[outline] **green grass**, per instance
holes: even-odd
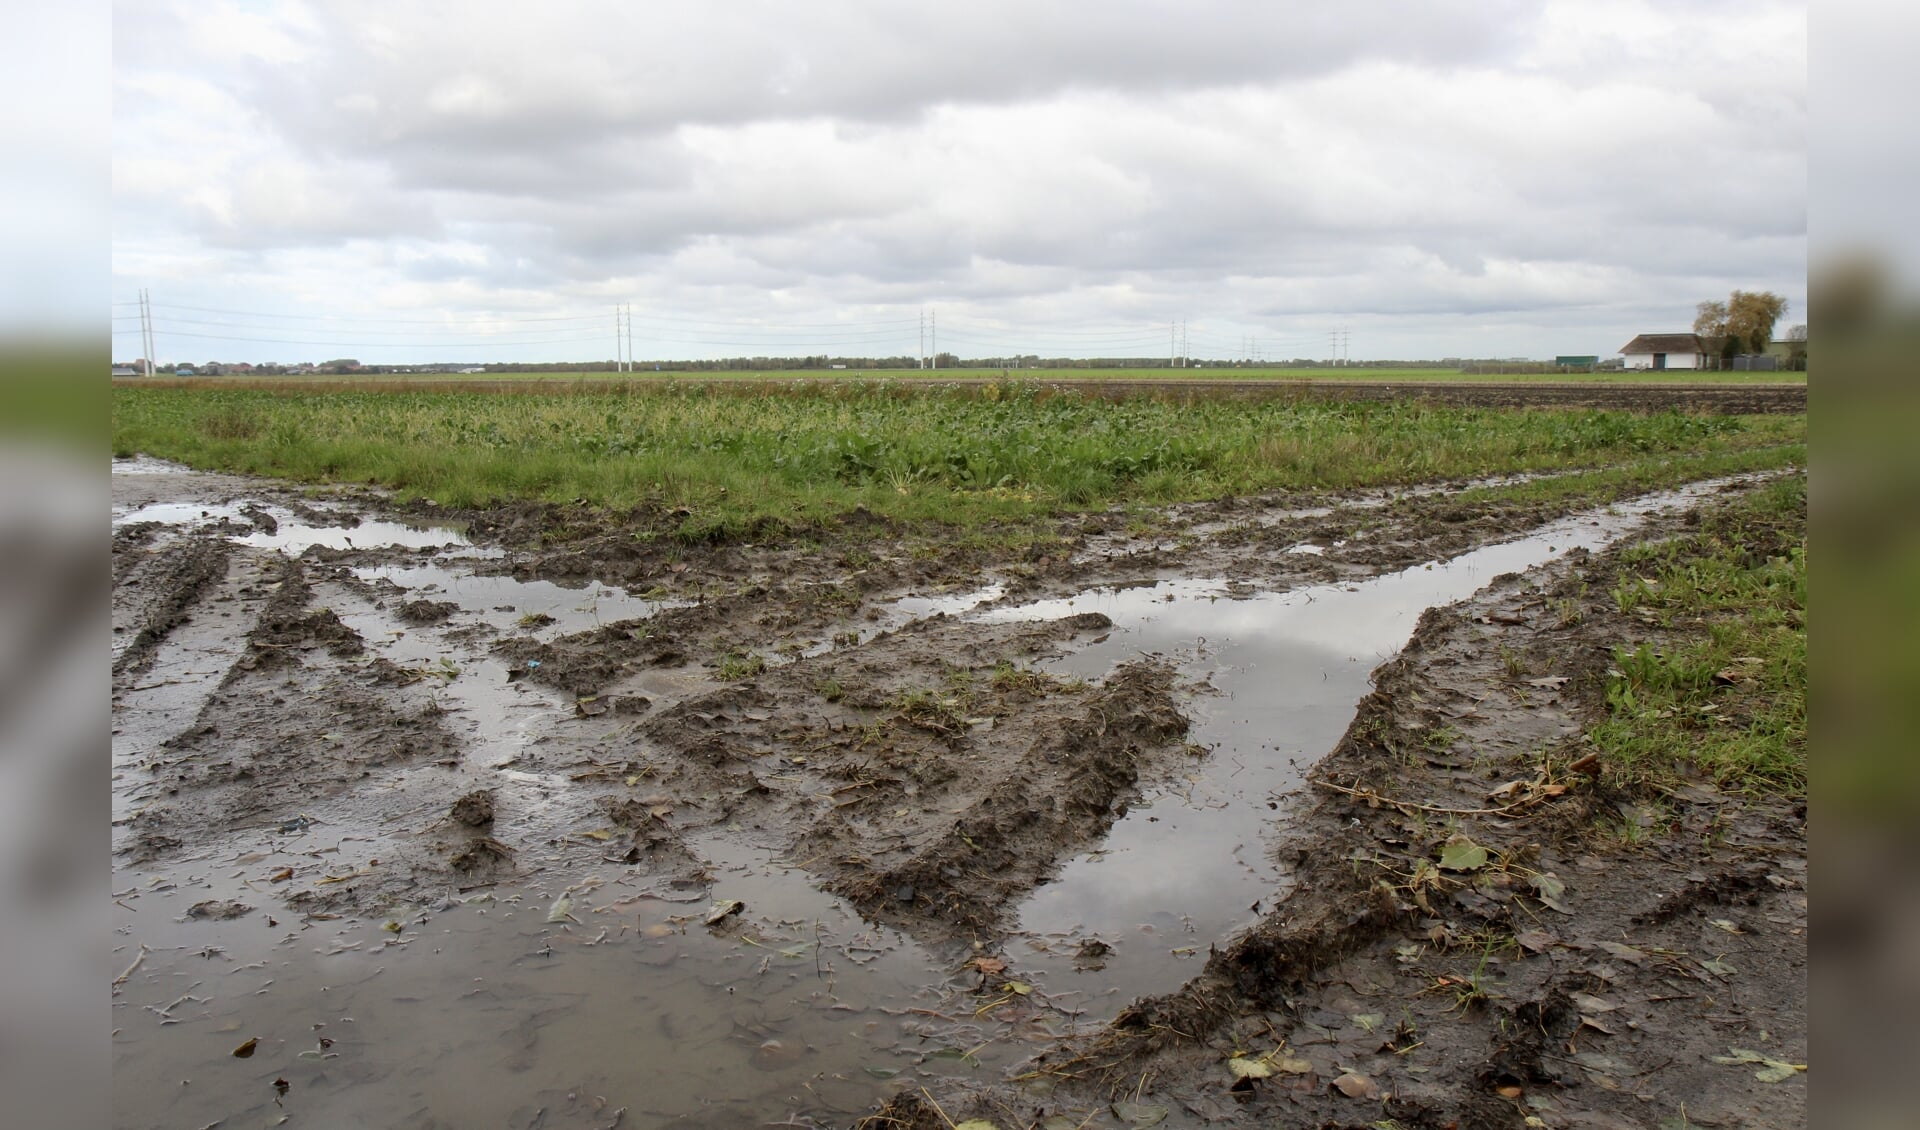
[[[1588,732],[1612,772],[1631,784],[1661,784],[1697,769],[1724,786],[1759,795],[1804,796],[1806,781],[1806,479],[1796,476],[1776,483],[1733,505],[1709,511],[1698,530],[1678,539],[1639,547],[1627,553],[1613,596],[1618,608],[1653,627],[1659,642],[1617,648],[1607,690],[1608,718]]]
[[[688,543],[771,536],[860,508],[907,521],[937,520],[990,530],[1052,513],[1124,502],[1147,505],[1283,489],[1343,488],[1517,472],[1640,466],[1643,476],[1689,461],[1777,462],[1805,442],[1805,416],[1724,417],[1591,411],[1450,408],[1410,403],[1106,401],[1008,385],[963,393],[845,385],[740,395],[687,387],[589,395],[502,395],[468,391],[290,391],[116,388],[112,440],[116,453],[144,452],[203,468],[319,482],[368,482],[455,507],[531,498],[659,514],[666,533]]]

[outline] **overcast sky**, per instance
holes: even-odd
[[[1637,332],[1688,329],[1696,302],[1739,288],[1775,290],[1804,321],[1807,244],[1805,3],[1443,0],[1346,4],[1142,3],[791,4],[274,3],[179,0],[114,6],[113,276],[116,358],[139,355],[135,295],[151,290],[161,360],[564,360],[614,357],[613,306],[631,302],[638,357],[918,353],[922,309],[937,317],[942,351],[1165,356],[1169,321],[1183,320],[1193,357],[1328,357],[1330,333],[1344,328],[1353,359],[1611,354]]]

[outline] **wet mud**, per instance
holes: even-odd
[[[1600,806],[1643,803],[1578,790],[1473,834],[1522,874],[1552,874],[1572,915],[1539,909],[1537,886],[1443,885],[1416,898],[1377,879],[1432,851],[1445,825],[1311,782],[1465,808],[1572,740],[1590,715],[1616,629],[1604,598],[1608,544],[1670,525],[1715,489],[1580,516],[1540,501],[1461,507],[1454,487],[1247,500],[1063,521],[1054,542],[1006,554],[862,516],[770,544],[691,547],[640,536],[673,518],[536,505],[458,514],[354,490],[314,493],[137,460],[114,473],[115,1105],[120,1125],[192,1124],[293,1113],[362,1125],[849,1125],[881,1108],[908,1125],[977,1116],[1024,1127],[1071,1114],[1075,1125],[1273,1124],[1520,1125],[1531,1111],[1555,1125],[1656,1125],[1667,1107],[1634,1098],[1661,1077],[1640,1044],[1699,1059],[1732,1014],[1805,1060],[1791,985],[1727,956],[1737,980],[1686,963],[1710,941],[1804,955],[1804,814],[1756,812],[1709,791],[1666,803],[1728,832],[1724,843],[1625,863],[1582,846],[1574,830]],[[1477,1008],[1443,1009],[1482,956],[1472,942],[1497,927],[1541,943],[1493,964],[1503,987]],[[1234,1090],[1221,1052],[1278,1039],[1312,1068]],[[1689,1108],[1739,1121],[1738,1095],[1689,1058]],[[1503,652],[1565,681],[1547,689],[1511,677]],[[1352,1100],[1332,1085],[1350,1073],[1391,1099]],[[1572,628],[1542,613],[1569,600],[1589,610]],[[1602,1025],[1561,1035],[1570,1009]],[[226,1054],[258,1035],[257,1058]]]

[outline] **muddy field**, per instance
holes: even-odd
[[[538,1126],[993,1125],[1723,1126],[1803,1124],[1805,1075],[1759,1085],[1737,1049],[1804,1064],[1805,810],[1725,796],[1704,781],[1668,798],[1609,796],[1564,756],[1599,709],[1610,650],[1648,632],[1610,601],[1614,546],[1661,535],[1751,482],[1714,483],[1579,514],[1540,501],[1461,506],[1450,484],[1412,490],[1259,499],[1064,520],[1056,543],[1013,560],[856,513],[804,545],[685,547],[646,534],[672,517],[529,505],[455,514],[362,491],[307,492],[134,458],[114,465],[115,1108],[118,1125]],[[1461,837],[1490,853],[1473,882],[1416,865]],[[1588,835],[1597,814],[1647,830],[1633,846]]]

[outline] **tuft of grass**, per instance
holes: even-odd
[[[729,652],[721,657],[716,666],[716,675],[720,680],[731,682],[753,678],[766,670],[767,665],[764,657],[754,653]]]

